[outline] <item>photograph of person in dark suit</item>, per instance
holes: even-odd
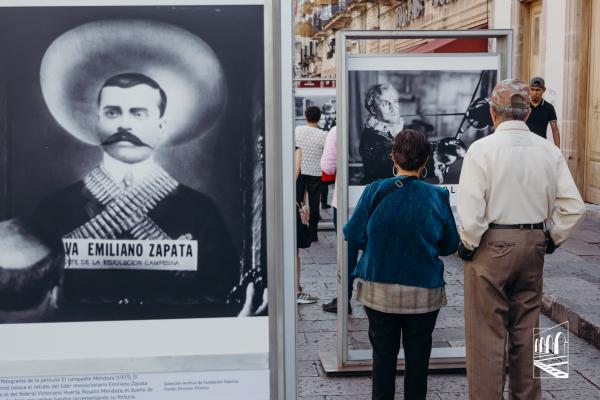
[[[168,101],[164,90],[152,79],[142,74],[126,73],[110,77],[102,87],[98,96],[98,116],[97,135],[104,153],[102,163],[91,171],[81,180],[51,195],[39,205],[33,219],[36,231],[46,242],[59,238],[157,240],[198,240],[197,272],[143,271],[145,279],[139,280],[140,271],[68,271],[65,277],[65,299],[90,302],[102,297],[102,302],[129,303],[133,307],[142,305],[158,294],[171,298],[179,298],[183,303],[193,302],[200,292],[204,298],[223,302],[240,277],[233,244],[217,207],[209,197],[177,182],[152,157],[154,150],[164,139],[164,111]],[[153,304],[151,314],[155,313],[160,306]]]
[[[457,71],[428,69],[428,70],[351,71],[349,83],[349,181],[351,186],[359,186],[392,176],[391,149],[395,135],[402,129],[413,129],[422,133],[427,137],[432,149],[423,177],[428,183],[450,185],[457,184],[462,160],[470,144],[491,132],[491,128],[487,98],[495,81],[496,70]],[[458,93],[454,98],[443,96],[448,92]]]
[[[394,137],[404,128],[404,120],[400,113],[400,94],[390,83],[372,85],[366,93],[364,105],[369,114],[360,137],[359,152],[362,158],[364,173],[364,183],[366,184],[379,179],[393,176],[391,154]]]

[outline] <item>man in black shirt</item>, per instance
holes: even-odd
[[[526,123],[530,130],[545,139],[548,123],[550,123],[551,128],[555,145],[560,148],[560,138],[556,113],[553,105],[543,99],[543,95],[546,89],[544,79],[540,77],[534,77],[530,82],[531,113]]]

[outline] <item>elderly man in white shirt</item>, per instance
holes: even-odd
[[[508,356],[511,399],[535,400],[541,398],[540,380],[533,377],[533,329],[537,327],[541,307],[544,254],[551,251],[567,239],[584,217],[585,206],[559,149],[530,131],[525,123],[530,111],[530,99],[528,87],[524,82],[515,79],[501,81],[495,87],[490,101],[495,133],[472,144],[465,157],[460,178],[457,207],[461,225],[459,230],[462,242],[459,248],[459,256],[466,260],[464,267],[465,302],[465,323],[467,355],[467,369],[470,399],[502,399],[505,378],[505,363]]]

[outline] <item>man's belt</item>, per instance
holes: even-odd
[[[529,230],[543,230],[544,228],[544,224],[542,223],[528,224],[500,224],[490,223],[489,226],[490,229],[519,229],[524,230],[522,229]]]

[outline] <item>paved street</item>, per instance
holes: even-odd
[[[573,237],[561,246],[555,254],[546,257],[544,276],[544,311],[555,320],[560,322],[568,320],[572,330],[600,349],[600,206],[588,205],[586,218]]]
[[[321,311],[321,304],[332,299],[336,290],[336,273],[335,234],[331,232],[320,232],[320,241],[301,253],[302,263],[302,285],[305,290],[317,295],[321,300],[316,304],[298,306],[297,345],[299,392],[299,400],[318,400],[367,399],[370,395],[371,385],[369,377],[326,377],[319,359],[319,351],[335,349],[336,337],[335,315]],[[597,343],[600,318],[600,207],[590,208],[586,220],[572,240],[564,244],[554,255],[547,257],[544,277],[546,311],[560,322],[569,320],[571,328],[593,343]],[[570,374],[568,379],[543,379],[543,399],[600,399],[600,350],[572,333],[569,338]],[[460,260],[452,256],[445,258],[448,305],[440,313],[434,334],[434,347],[464,346],[463,317],[463,289],[462,264]],[[429,400],[466,399],[467,386],[465,373],[437,373],[429,377]],[[349,320],[349,344],[352,349],[368,349],[367,322],[364,311],[358,303],[353,302],[354,311]],[[540,320],[540,327],[549,327],[557,325],[544,315]],[[402,376],[397,378],[397,398],[402,399]]]

